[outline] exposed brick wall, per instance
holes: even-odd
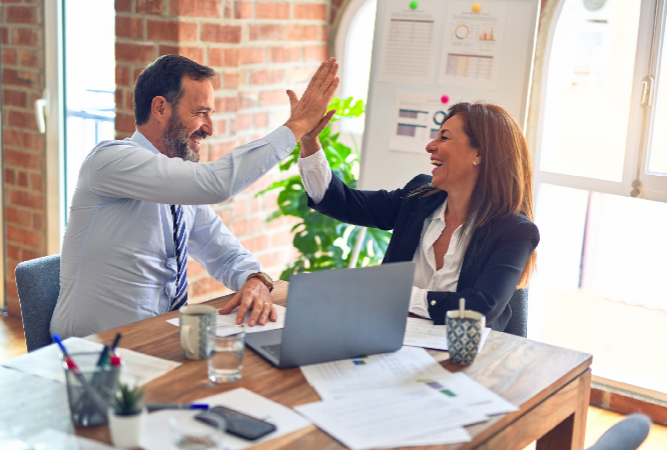
[[[3,105],[2,114],[3,140],[2,145],[4,172],[4,190],[5,250],[6,260],[5,275],[7,296],[6,301],[10,315],[20,315],[20,310],[13,270],[19,262],[46,255],[45,216],[45,146],[43,136],[38,133],[33,109],[35,100],[40,98],[44,85],[43,23],[43,0],[3,0],[0,9],[2,49],[2,95]]]
[[[132,108],[132,90],[134,82],[145,64],[164,54],[180,54],[214,68],[218,75],[214,82],[216,97],[215,132],[201,152],[202,162],[222,157],[237,146],[262,137],[283,123],[288,115],[288,102],[285,89],[302,90],[319,63],[328,56],[329,0],[238,1],[220,0],[116,0],[116,109],[116,135],[122,139],[134,131]],[[255,198],[255,194],[280,176],[276,168],[233,200],[213,206],[224,222],[240,240],[262,263],[269,274],[276,277],[293,258],[291,229],[294,220],[282,220],[266,223],[265,218],[277,208],[277,193]],[[219,283],[207,276],[200,264],[190,261],[188,268],[190,290],[189,295],[194,301],[207,299],[229,292]]]

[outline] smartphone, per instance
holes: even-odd
[[[221,406],[216,406],[195,416],[195,419],[206,424],[215,427],[219,426],[215,416],[222,417],[226,423],[226,432],[251,441],[256,440],[278,429],[275,425],[267,422],[231,409]]]

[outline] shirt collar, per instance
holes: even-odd
[[[428,220],[432,221],[440,219],[444,222],[444,214],[447,204],[447,199],[445,199],[441,206],[440,206],[429,216]]]
[[[129,140],[138,144],[156,154],[162,153],[139,131],[135,131]]]

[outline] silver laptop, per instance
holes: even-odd
[[[403,262],[363,268],[343,269],[293,275],[290,279],[287,300],[287,309],[284,329],[247,334],[245,338],[246,344],[277,367],[284,368],[395,351],[403,344],[415,267],[414,262]]]

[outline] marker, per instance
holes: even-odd
[[[68,357],[68,354],[66,349],[58,333],[54,333],[52,336],[53,340],[60,348],[63,353],[64,356]]]
[[[115,353],[116,348],[122,336],[121,333],[117,333],[116,337],[115,338],[111,347],[111,352],[114,353]]]
[[[166,409],[175,410],[209,410],[209,404],[178,404],[158,403],[153,404],[147,404],[145,405],[149,411],[168,410]]]
[[[106,364],[109,350],[109,346],[105,345],[102,351],[96,364],[99,367]]]

